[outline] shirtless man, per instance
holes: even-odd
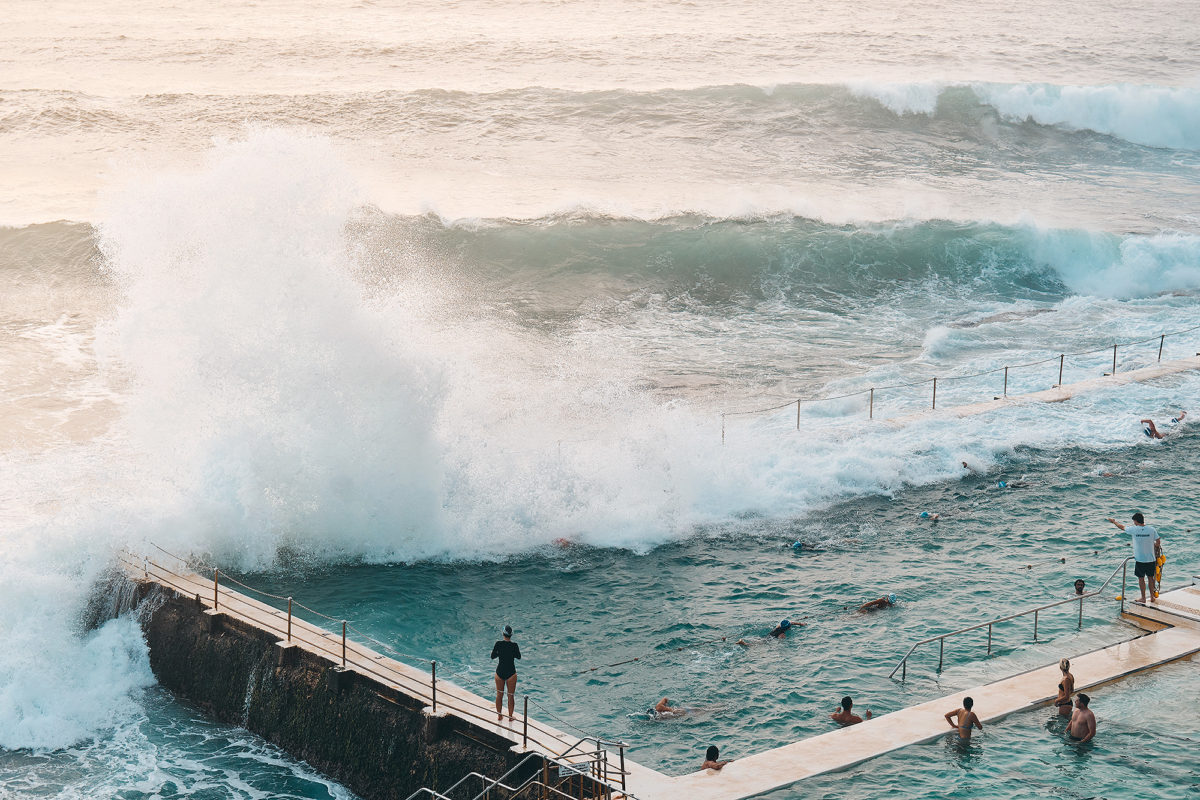
[[[843,726],[847,726],[863,722],[864,718],[853,714],[851,711],[853,704],[852,698],[849,695],[842,698],[840,707],[833,712],[829,717]],[[871,719],[872,713],[868,708],[865,713],[865,719]]]
[[[663,697],[654,707],[654,711],[659,714],[673,714],[681,712],[682,709],[669,706],[669,701],[667,697]]]
[[[944,716],[949,725],[956,729],[960,739],[966,740],[970,739],[972,726],[978,727],[982,731],[983,727],[976,714],[972,710],[974,700],[970,697],[965,697],[963,701],[963,707],[947,713]]]
[[[1088,695],[1082,692],[1077,695],[1076,702],[1076,707],[1068,724],[1067,731],[1070,736],[1081,744],[1090,741],[1096,733],[1096,723],[1094,714],[1088,707],[1090,700]]]
[[[1144,431],[1147,436],[1154,439],[1163,439],[1169,434],[1175,432],[1168,430],[1167,435],[1159,431],[1151,419],[1143,419],[1139,421],[1145,426]],[[1171,419],[1171,426],[1177,425],[1182,422],[1186,415],[1186,410],[1181,410],[1177,416]]]

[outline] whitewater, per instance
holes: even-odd
[[[1144,502],[1159,516],[1181,575],[1200,563],[1187,500],[1200,473],[1194,433],[1152,444],[1136,422],[1188,407],[1200,387],[1197,375],[962,420],[931,418],[901,427],[871,424],[862,396],[741,417],[730,413],[1051,359],[1054,364],[1012,372],[1008,392],[1044,390],[1057,380],[1057,356],[1154,339],[1119,352],[1119,370],[1154,362],[1159,335],[1200,327],[1200,74],[1195,1],[1135,10],[1115,3],[776,4],[450,2],[217,3],[203,7],[12,0],[0,43],[0,465],[0,796],[350,797],[347,790],[241,730],[208,722],[157,689],[135,614],[87,625],[116,548],[161,546],[289,593],[296,587],[469,682],[481,677],[472,639],[495,629],[487,614],[522,616],[532,646],[569,663],[619,623],[628,652],[754,629],[763,620],[896,585],[913,601],[884,631],[830,630],[867,655],[776,657],[748,674],[729,651],[578,687],[550,659],[528,684],[574,725],[631,740],[644,763],[687,769],[698,736],[729,736],[763,748],[822,730],[778,713],[771,696],[822,707],[842,692],[834,673],[887,672],[893,649],[985,602],[1016,603],[1071,583],[1074,565],[1011,576],[1008,562],[1068,551],[1100,575],[1102,544],[1078,521]],[[654,728],[627,716],[669,682],[753,713]],[[996,377],[939,384],[938,406],[991,399],[1001,388]],[[977,598],[958,587],[920,607],[922,588],[961,571],[964,552],[979,569]],[[924,387],[878,396],[876,417],[902,416],[928,406]],[[1155,703],[1195,685],[1187,664],[1127,702]],[[831,561],[782,561],[779,548],[801,537],[827,546]],[[1111,353],[1067,360],[1066,382],[1103,375]],[[996,480],[1017,477],[1044,488],[1014,500],[994,494]],[[1196,332],[1165,338],[1164,359],[1200,352]],[[519,591],[530,584],[561,598],[558,621]],[[896,769],[945,792],[951,777],[902,762]],[[1098,616],[1088,646],[1121,639],[1119,626]],[[913,522],[928,508],[946,514],[939,534]],[[1022,666],[1052,655],[1036,648],[1012,656]],[[964,664],[953,680],[978,680],[978,667]],[[1115,760],[1098,781],[1126,780]]]

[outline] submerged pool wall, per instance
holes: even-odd
[[[202,606],[195,597],[185,597],[152,583],[138,583],[142,617],[153,672],[162,686],[221,722],[242,726],[309,764],[368,800],[404,798],[423,787],[445,789],[472,771],[498,778],[525,757],[512,749],[512,743],[461,718],[433,715],[423,702],[298,647],[278,647],[277,636]],[[532,771],[541,771],[540,758],[525,766]],[[472,794],[483,787],[476,781]]]

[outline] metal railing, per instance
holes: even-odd
[[[425,786],[409,795],[407,800],[416,800],[424,796],[436,800],[454,800],[453,794],[474,779],[479,779],[481,788],[478,793],[470,796],[470,800],[487,800],[495,790],[501,790],[508,799],[535,788],[537,800],[577,800],[585,795],[584,780],[590,780],[593,785],[586,793],[587,798],[603,797],[607,800],[638,800],[625,790],[623,770],[620,787],[611,781],[600,765],[607,765],[607,752],[601,745],[595,751],[575,750],[590,740],[602,745],[599,739],[589,738],[579,741],[565,754],[555,757],[531,753],[498,778],[491,778],[479,772],[471,772],[441,792]],[[526,770],[530,761],[540,761],[542,769],[517,782],[512,777]],[[563,792],[563,786],[576,781],[578,796]],[[557,783],[550,777],[550,764],[557,766]],[[581,762],[567,760],[587,756],[588,760]]]
[[[288,597],[272,594],[247,585],[214,568],[210,595],[206,581],[197,574],[183,574],[144,555],[123,551],[117,558],[130,569],[185,596],[194,596],[197,602],[276,634],[281,641],[300,645],[344,670],[354,670],[394,687],[415,699],[428,703],[435,714],[440,707],[491,729],[497,727],[495,706],[482,704],[481,699],[457,686],[438,685],[436,661],[431,661],[428,680],[418,678],[410,672],[420,672],[410,665],[389,659],[348,637],[348,631],[354,631],[383,649],[399,655],[393,648],[357,630],[347,621],[323,614]],[[575,741],[529,717],[529,696],[525,695],[520,739],[522,747],[534,746],[549,756],[560,758],[585,758],[578,750],[584,742],[595,742],[600,750],[602,740],[591,736]],[[224,582],[234,583],[256,593],[280,602],[287,601],[286,611],[231,590]],[[293,605],[341,628],[337,634],[293,614]],[[611,745],[620,748],[620,770],[608,765],[606,753],[603,775],[618,774],[624,791],[624,743],[616,742]],[[186,565],[186,560],[154,544],[157,549]],[[517,741],[518,733],[505,728]]]
[[[1078,629],[1082,629],[1083,607],[1083,600],[1101,595],[1119,571],[1122,575],[1121,610],[1124,611],[1124,602],[1127,564],[1132,560],[1131,556],[1124,559],[1099,589],[1076,596],[1048,603],[1043,605],[932,637],[914,643],[889,675],[892,679],[897,671],[902,671],[901,681],[905,680],[907,662],[918,647],[935,642],[939,642],[939,656],[938,671],[941,672],[944,662],[944,647],[946,639],[965,633],[986,628],[988,632],[987,651],[990,656],[992,649],[992,629],[994,625],[1014,619],[1032,614],[1034,619],[1033,633],[1034,641],[1037,641],[1039,615],[1042,611],[1069,603],[1079,603]]]
[[[1161,363],[1166,338],[1200,330],[1200,325],[1186,329],[1164,333],[1139,341],[1116,343],[1092,350],[1069,353],[1064,353],[1037,361],[1008,365],[965,375],[943,375],[910,382],[877,387],[871,387],[833,396],[791,399],[769,407],[721,412],[721,437],[724,444],[727,417],[748,416],[778,411],[796,405],[796,430],[802,427],[801,409],[804,404],[839,400],[866,395],[868,419],[873,419],[877,392],[931,385],[930,410],[936,410],[938,382],[962,381],[1003,373],[1002,393],[998,395],[988,392],[994,401],[1006,398],[1008,394],[1010,371],[1057,362],[1057,380],[1050,388],[1062,387],[1066,359],[1103,353],[1112,352],[1111,370],[1103,373],[1105,377],[1117,374],[1118,365],[1118,347],[1128,348],[1155,342],[1158,346],[1155,363]]]

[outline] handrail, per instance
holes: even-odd
[[[272,598],[289,600],[286,629],[281,620],[278,627],[266,619],[256,619],[255,623],[288,640],[300,643],[334,663],[349,666],[393,685],[419,700],[431,702],[437,687],[431,674],[429,683],[423,683],[393,667],[379,655],[346,637],[345,630],[339,635],[298,617],[299,624],[293,625],[291,610],[291,598],[282,598],[235,581],[246,588]],[[117,557],[127,566],[184,594],[198,596],[200,576],[182,574],[143,555],[126,552]],[[214,575],[213,594],[201,602],[216,609],[219,603],[221,612],[244,616],[247,612],[238,610],[243,606],[253,610],[256,603],[276,615],[285,613],[262,601],[239,594],[220,584]],[[442,689],[438,701],[459,715],[490,726],[493,709],[463,696],[467,691],[454,692]],[[570,740],[534,720],[530,720],[526,711],[524,723],[527,733],[522,737],[526,747],[531,734],[535,735],[534,743],[551,756],[561,747],[567,746]],[[186,560],[154,544],[157,549],[186,565]],[[327,620],[342,622],[297,603],[301,607]],[[536,733],[555,745],[549,747],[547,741],[538,741]],[[622,766],[624,759],[624,743],[620,743]],[[568,747],[567,753],[578,747],[577,743]],[[592,741],[601,742],[597,737],[587,737]],[[624,771],[620,776],[624,784]]]
[[[1146,339],[1115,343],[1091,350],[1069,353],[1063,353],[1044,359],[1018,364],[1011,364],[969,374],[936,376],[909,382],[865,388],[851,392],[823,397],[794,398],[772,406],[740,410],[721,411],[722,440],[724,444],[725,422],[727,417],[755,415],[776,411],[796,405],[797,429],[801,424],[800,416],[802,404],[831,401],[864,395],[868,395],[868,417],[873,420],[876,391],[909,388],[929,384],[933,385],[931,408],[936,409],[937,383],[942,382],[966,380],[1002,373],[1004,377],[1002,395],[992,397],[997,400],[1008,396],[1008,379],[1010,371],[1054,362],[1058,362],[1057,381],[1051,388],[1063,385],[1063,373],[1066,358],[1093,355],[1103,352],[1112,352],[1111,372],[1104,372],[1105,376],[1115,375],[1117,371],[1117,347],[1132,347],[1157,342],[1159,346],[1155,363],[1161,363],[1166,336],[1177,336],[1199,330],[1200,326],[1195,326],[1185,329],[1161,333]]]
[[[1035,615],[1034,637],[1036,642],[1037,626],[1037,614],[1044,610],[1068,603],[1078,602],[1080,607],[1080,628],[1082,624],[1082,612],[1083,600],[1101,594],[1115,577],[1118,572],[1124,570],[1133,556],[1124,559],[1102,585],[1094,591],[1056,601],[1040,606],[966,627],[947,633],[921,640],[913,644],[888,677],[893,678],[896,671],[902,670],[902,682],[906,676],[906,665],[909,658],[918,647],[937,641],[942,643],[942,654],[944,654],[944,641],[948,638],[986,627],[989,629],[988,652],[991,653],[991,627],[996,624],[1031,614]],[[942,664],[941,654],[939,660],[939,672]],[[1122,591],[1122,610],[1124,601],[1124,591]]]

